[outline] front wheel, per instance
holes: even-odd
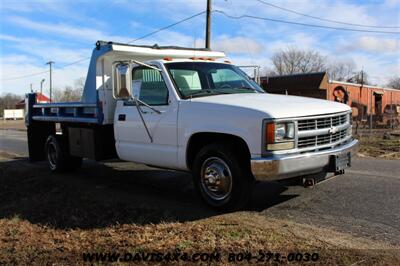
[[[224,144],[215,143],[206,146],[200,150],[195,159],[193,167],[193,174],[195,185],[205,203],[216,209],[227,211],[231,211],[239,209],[245,206],[251,196],[253,187],[254,181],[249,169],[246,165],[246,162],[239,157],[229,146]]]

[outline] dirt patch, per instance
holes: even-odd
[[[23,120],[0,120],[0,129],[8,130],[9,129],[22,131],[26,131],[25,121]]]
[[[368,264],[395,265],[400,259],[398,248],[326,229],[261,216],[256,212],[240,212],[221,215],[205,207],[199,200],[195,193],[189,177],[185,174],[158,170],[143,166],[119,162],[101,164],[86,162],[83,169],[77,173],[58,175],[49,173],[45,163],[29,163],[26,159],[2,151],[0,158],[0,263],[13,264],[63,264],[67,265],[83,263],[82,252],[131,252],[171,252],[178,251],[191,253],[200,252],[222,252],[222,263],[228,263],[225,255],[229,252],[241,252],[248,251],[256,253],[260,250],[284,253],[295,252],[315,252],[320,254],[319,264],[351,264],[355,263]],[[180,183],[181,187],[172,186],[167,180],[173,180]]]

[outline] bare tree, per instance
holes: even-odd
[[[84,86],[85,80],[84,76],[83,78],[76,79],[74,83],[74,87],[70,86],[67,86],[63,89],[55,89],[53,93],[53,97],[56,102],[69,102],[80,101]]]
[[[54,89],[53,96],[54,101],[59,102],[70,102],[79,101],[81,97],[81,91],[73,88],[74,87],[68,86],[67,86],[63,89]]]
[[[355,65],[354,61],[341,62],[337,61],[334,61],[329,64],[328,70],[329,78],[333,80],[342,81],[346,81],[352,78],[354,74],[355,70]]]
[[[274,67],[273,72],[279,75],[302,73],[318,72],[326,70],[326,57],[315,51],[304,50],[300,50],[293,47],[289,47],[285,50],[282,50],[275,53],[272,57],[272,62]]]
[[[84,87],[86,78],[84,77],[82,77],[80,78],[76,80],[75,80],[74,84],[75,90],[79,90],[79,91],[83,92]]]
[[[346,80],[348,82],[367,85],[372,85],[369,80],[368,75],[365,71],[361,70],[363,71],[358,72],[354,75],[353,76]]]
[[[351,60],[345,61],[333,61],[329,63],[328,58],[316,51],[305,50],[301,50],[294,47],[289,47],[285,50],[282,50],[273,54],[272,58],[273,67],[272,69],[266,68],[265,74],[268,76],[284,75],[288,75],[300,73],[325,72],[329,74],[330,79],[355,83],[369,85],[371,85],[367,75],[364,71],[356,72],[354,71],[355,67],[355,63]]]
[[[400,76],[396,77],[394,77],[390,79],[387,85],[387,87],[390,87],[391,88],[400,90]]]
[[[25,97],[21,96],[11,93],[7,93],[0,96],[0,116],[3,116],[4,109],[15,109],[15,105]]]

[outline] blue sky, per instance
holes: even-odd
[[[206,6],[206,0],[177,0],[173,1],[161,0],[122,0],[106,1],[94,0],[76,1],[0,0],[0,45],[1,74],[0,93],[6,92],[23,93],[28,91],[31,82],[34,89],[39,89],[40,80],[45,78],[44,88],[48,88],[48,73],[17,80],[3,80],[5,79],[45,71],[49,68],[44,63],[50,60],[55,61],[54,87],[62,88],[68,85],[73,85],[76,79],[86,76],[88,61],[62,68],[66,64],[90,56],[95,43],[98,39],[122,42],[127,42],[162,27],[204,10]],[[332,61],[354,62],[357,69],[363,68],[375,84],[384,85],[390,77],[400,74],[400,34],[379,34],[321,29],[249,19],[233,20],[214,12],[212,20],[212,49],[225,51],[234,64],[256,64],[262,66],[262,72],[271,66],[270,58],[273,53],[289,46],[318,51]],[[400,25],[400,0],[373,1],[297,0],[280,1],[276,0],[264,0],[267,2],[315,16],[352,23],[373,25],[396,26]],[[249,15],[300,22],[340,27],[351,27],[316,20],[304,17],[265,5],[255,0],[213,0],[213,10],[222,10],[233,16]],[[204,44],[205,14],[137,42],[139,44],[175,45],[201,48]]]

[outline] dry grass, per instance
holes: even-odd
[[[253,213],[236,213],[227,215],[222,215],[193,222],[177,223],[166,223],[143,225],[132,224],[116,225],[101,229],[83,230],[79,229],[69,230],[62,230],[30,223],[18,218],[0,219],[0,261],[21,264],[29,263],[38,264],[47,264],[51,262],[63,264],[72,264],[83,263],[81,252],[107,252],[114,251],[122,253],[129,252],[179,251],[188,252],[212,252],[216,250],[222,253],[250,251],[256,253],[260,250],[284,253],[291,252],[319,252],[321,264],[339,264],[348,265],[362,261],[364,265],[395,265],[400,259],[399,252],[386,246],[372,243],[362,239],[354,239],[349,236],[323,229],[272,219],[268,219]],[[225,255],[222,262],[226,262]]]
[[[83,264],[82,252],[154,252],[159,251],[212,252],[216,250],[224,253],[250,251],[256,253],[260,250],[284,253],[291,252],[319,252],[321,265],[333,264],[350,265],[354,263],[365,265],[396,265],[400,260],[399,252],[391,246],[321,228],[261,216],[256,212],[242,212],[220,215],[203,208],[201,204],[185,195],[189,203],[181,206],[179,202],[174,200],[164,180],[161,187],[168,195],[153,189],[146,189],[146,184],[127,182],[126,176],[131,177],[140,170],[127,172],[111,170],[96,164],[83,174],[55,176],[48,173],[43,164],[31,164],[12,155],[2,152],[0,158],[0,264],[57,264],[68,265]],[[157,174],[169,175],[169,171]],[[227,264],[225,255],[222,263]],[[152,187],[156,186],[154,177]]]
[[[356,138],[358,138],[360,142],[360,146],[359,155],[362,157],[373,157],[387,159],[400,159],[400,137],[392,137],[392,139],[384,139],[383,137],[373,136],[360,136]]]

